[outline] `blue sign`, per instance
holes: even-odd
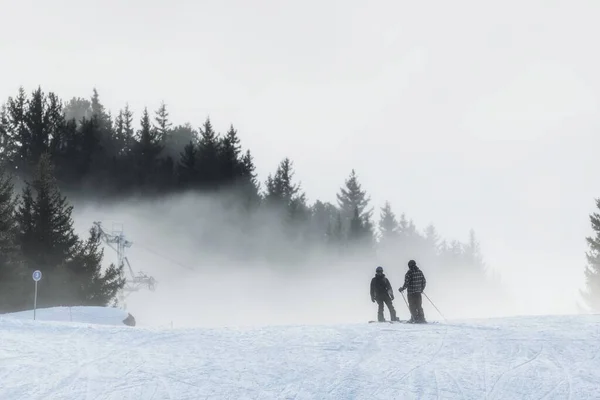
[[[34,271],[32,276],[34,281],[37,282],[42,279],[42,275],[41,271],[37,270],[35,271]]]

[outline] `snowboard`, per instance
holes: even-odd
[[[409,322],[407,320],[389,321],[390,320],[382,321],[370,320],[369,323],[392,323],[390,324],[397,323],[405,323]]]

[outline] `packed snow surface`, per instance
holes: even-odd
[[[524,317],[488,320],[442,322],[428,325],[386,324],[354,324],[330,326],[284,326],[205,329],[166,329],[25,320],[0,317],[0,400],[63,399],[149,399],[464,399],[600,399],[600,316]]]
[[[41,321],[59,321],[80,322],[107,325],[126,325],[122,322],[128,317],[128,312],[121,309],[109,307],[75,306],[73,307],[60,307],[38,308],[35,312],[35,319]],[[24,320],[33,320],[35,311],[31,310],[7,314],[0,314],[0,318],[14,318]]]

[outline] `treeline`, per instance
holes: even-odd
[[[61,303],[106,303],[114,298],[114,289],[122,285],[122,271],[116,266],[101,275],[98,268],[102,258],[98,235],[92,230],[89,240],[82,242],[72,231],[69,206],[60,191],[72,198],[123,199],[129,196],[148,197],[188,192],[213,194],[220,199],[221,217],[209,219],[211,226],[203,226],[199,237],[204,249],[239,257],[240,261],[266,260],[274,265],[287,266],[309,262],[312,255],[324,256],[333,263],[358,257],[372,263],[392,262],[403,265],[410,257],[429,267],[429,271],[448,276],[462,274],[482,284],[489,281],[474,232],[467,243],[456,241],[448,242],[439,237],[433,225],[421,232],[403,213],[398,217],[388,202],[374,215],[375,210],[355,171],[351,172],[338,191],[336,204],[316,200],[310,204],[300,184],[295,181],[293,162],[286,157],[262,183],[257,179],[252,151],[242,148],[237,130],[232,126],[223,134],[217,132],[208,117],[198,130],[189,125],[173,125],[165,104],[151,114],[146,108],[137,119],[127,105],[114,115],[103,106],[95,89],[91,99],[74,98],[64,103],[55,93],[46,93],[39,87],[28,96],[23,88],[5,103],[0,112],[0,162],[5,173],[0,228],[1,238],[0,285],[17,285],[21,275],[29,275],[34,268],[56,272],[56,283],[78,288],[79,293],[58,297]],[[7,173],[20,181],[31,182],[16,200]],[[46,203],[54,205],[55,214],[50,216]],[[66,235],[51,240],[50,231]],[[103,289],[101,294],[94,293],[93,284]],[[49,228],[55,221],[61,221],[61,227]]]

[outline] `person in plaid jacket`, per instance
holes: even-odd
[[[426,323],[426,322],[422,306],[422,297],[421,295],[426,286],[426,279],[422,271],[418,268],[416,262],[412,259],[408,263],[409,270],[406,272],[404,285],[398,290],[402,293],[406,289],[411,317],[409,322],[414,323]]]

